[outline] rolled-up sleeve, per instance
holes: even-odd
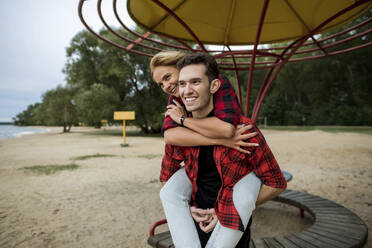
[[[260,145],[252,152],[251,156],[248,156],[249,161],[253,167],[253,171],[262,182],[264,184],[271,187],[276,188],[286,188],[287,183],[275,158],[265,140],[265,139],[260,131],[257,127],[253,127],[255,128],[251,129],[259,134],[248,142],[257,143]]]

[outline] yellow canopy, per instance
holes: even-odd
[[[161,2],[176,13],[191,29],[203,43],[208,44],[231,45],[245,45],[254,43],[263,6],[264,0],[162,0]],[[289,40],[304,36],[334,14],[358,1],[356,0],[271,0],[269,3],[260,39],[260,44]],[[177,20],[156,4],[149,0],[128,0],[127,5],[129,13],[134,21],[140,25],[151,31],[170,35],[184,40],[195,41],[183,26],[179,24]],[[372,6],[372,1],[369,1],[334,20],[319,31],[322,32],[338,27],[361,15]]]

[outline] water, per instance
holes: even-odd
[[[41,133],[48,132],[49,130],[45,128],[26,127],[22,127],[11,125],[0,125],[0,139],[4,139],[15,138],[22,137],[20,136],[27,135],[37,133]]]

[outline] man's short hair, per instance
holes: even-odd
[[[162,66],[172,66],[176,67],[176,65],[179,60],[187,55],[186,53],[177,51],[163,51],[165,52],[160,52],[155,55],[154,56],[151,60],[150,63],[151,72],[153,72],[155,68],[155,67]]]
[[[209,82],[211,82],[219,77],[219,72],[217,63],[214,57],[206,53],[201,53],[200,52],[196,53],[190,54],[184,57],[177,62],[177,69],[180,70],[184,67],[195,64],[204,64],[206,68],[206,72],[205,72],[209,80]]]

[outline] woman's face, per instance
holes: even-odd
[[[159,66],[154,68],[153,73],[153,79],[162,89],[165,93],[178,97],[179,96],[178,85],[179,72],[177,68],[173,66]]]

